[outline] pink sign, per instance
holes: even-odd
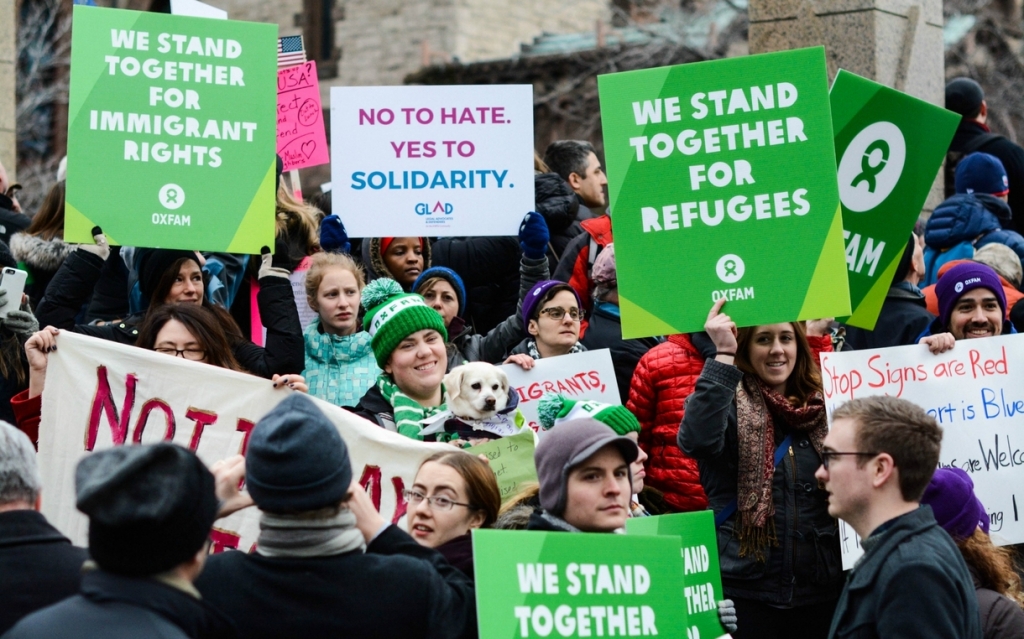
[[[315,62],[310,61],[300,65],[278,70],[277,153],[282,157],[285,171],[330,163]]]

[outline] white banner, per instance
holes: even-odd
[[[533,370],[526,371],[516,364],[507,364],[500,367],[507,374],[511,387],[516,389],[520,397],[519,407],[528,425],[535,430],[541,429],[538,421],[537,402],[546,392],[559,393],[573,400],[586,399],[617,405],[621,403],[609,349],[601,349],[536,360]]]
[[[331,87],[331,153],[333,210],[342,218],[350,237],[437,236],[515,236],[524,214],[535,209],[533,159],[533,98],[531,85]]]
[[[127,443],[155,443],[167,439],[194,450],[207,465],[244,451],[254,424],[293,390],[273,388],[269,380],[64,331],[57,338],[59,349],[49,355],[40,428],[39,459],[43,482],[43,512],[51,523],[78,545],[87,544],[87,518],[75,509],[74,473],[78,461],[89,452]],[[359,479],[385,518],[403,524],[406,504],[401,492],[411,484],[421,461],[438,450],[453,450],[449,445],[422,443],[385,430],[334,405],[312,398],[338,429],[347,445],[355,479]],[[257,538],[259,511],[251,507],[214,523],[215,552],[231,547],[249,551]]]
[[[940,355],[932,355],[925,345],[919,345],[840,353],[822,353],[820,357],[826,406],[830,419],[833,410],[849,399],[877,395],[889,395],[903,398],[918,404],[937,420],[944,432],[939,466],[961,468],[970,474],[975,485],[975,492],[989,513],[992,540],[999,546],[1024,542],[1024,493],[1019,501],[1015,492],[1024,491],[1024,334],[958,341],[953,349]],[[862,552],[859,539],[851,527],[840,521],[840,535],[845,569],[850,568]]]

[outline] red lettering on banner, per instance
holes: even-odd
[[[367,464],[364,468],[362,475],[358,483],[365,489],[370,498],[376,510],[380,511],[382,491],[381,482],[382,474],[381,467]]]
[[[241,538],[238,534],[216,528],[212,528],[210,535],[210,539],[212,543],[210,554],[217,554],[229,550],[237,550]]]
[[[235,431],[244,433],[243,439],[239,451],[240,455],[245,456],[250,437],[256,423],[243,418],[238,418]],[[244,477],[239,483],[239,490],[243,490],[245,483]]]
[[[393,477],[391,480],[397,496],[396,509],[391,522],[396,525],[401,517],[405,515],[407,511],[408,503],[404,495],[404,480],[400,477]]]
[[[135,399],[137,378],[134,374],[127,374],[125,383],[126,392],[120,415],[113,400],[106,367],[101,365],[97,369],[98,383],[91,410],[87,434],[86,449],[92,451],[95,447],[101,415],[105,415],[110,428],[114,445],[123,445],[128,433],[129,422]]]
[[[186,418],[194,420],[195,424],[189,445],[189,449],[195,452],[198,448],[202,435],[206,426],[216,423],[218,417],[216,413],[210,411],[206,411],[190,406],[186,412]]]
[[[164,437],[165,442],[173,440],[176,428],[175,419],[172,408],[164,401],[155,397],[145,402],[142,407],[132,438],[133,442],[137,444],[141,443],[144,430],[147,424],[150,413],[155,409],[159,409],[164,413],[166,422],[166,429]]]

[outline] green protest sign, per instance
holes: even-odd
[[[849,302],[824,51],[821,47],[598,76],[624,338],[701,331],[712,303],[722,298],[729,300],[724,310],[741,326],[849,314]]]
[[[644,537],[612,534],[484,530],[476,529],[472,534],[479,639],[514,639],[540,637],[601,637],[680,636],[687,621],[686,608],[682,604],[683,576],[679,537]],[[715,601],[706,604],[716,607]]]
[[[852,314],[845,323],[867,329],[873,329],[904,250],[961,118],[958,114],[840,69],[830,93],[846,254]]]
[[[521,433],[467,448],[467,452],[484,455],[488,458],[490,466],[496,477],[500,491],[502,504],[517,496],[525,484],[538,482],[534,457],[534,432],[527,428]]]
[[[720,623],[717,608],[710,609],[703,603],[708,600],[716,602],[725,598],[722,587],[713,511],[701,511],[650,517],[629,518],[626,523],[627,535],[650,535],[673,536],[681,539],[682,548],[684,593],[687,607],[689,628],[696,628],[696,632],[691,631],[687,637],[694,638],[714,639],[728,635]]]
[[[276,119],[276,25],[176,16],[158,13],[74,6],[70,83],[65,241],[92,242],[91,228],[99,224],[113,244],[257,254],[262,246],[274,246],[275,227]]]

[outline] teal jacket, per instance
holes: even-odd
[[[309,388],[309,394],[339,406],[355,406],[366,392],[374,383],[380,371],[371,348],[371,337],[366,331],[360,331],[348,336],[336,336],[320,331],[320,321],[317,317],[304,331],[305,351],[305,369],[303,373]]]

